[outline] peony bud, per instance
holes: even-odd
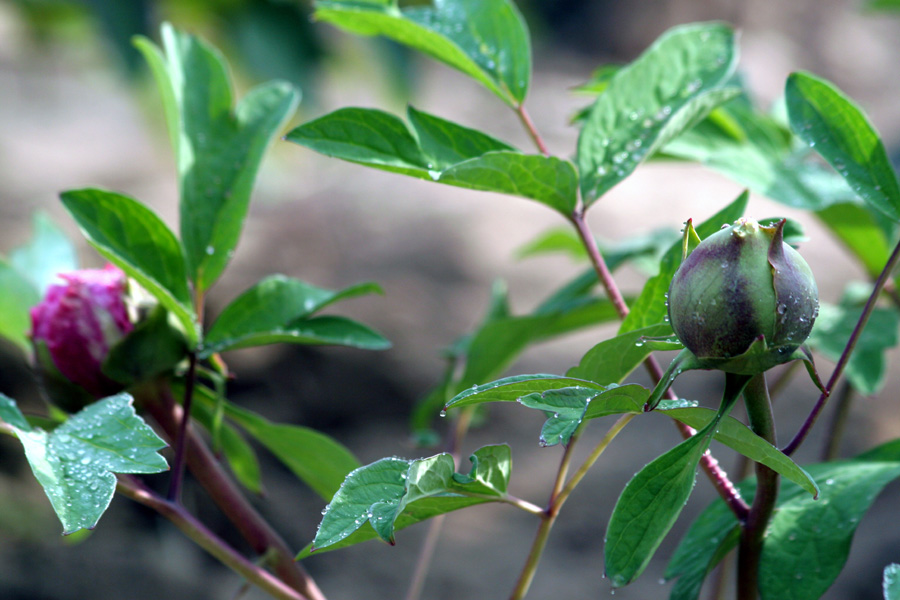
[[[796,250],[783,242],[784,220],[772,226],[762,226],[753,220],[742,219],[703,240],[686,258],[673,278],[669,290],[668,306],[670,322],[679,339],[704,367],[745,374],[754,374],[799,357],[795,353],[809,336],[818,311],[818,290],[809,266]]]
[[[110,348],[132,330],[133,326],[128,314],[126,303],[127,279],[121,269],[108,264],[104,269],[87,269],[59,274],[64,283],[51,285],[41,303],[31,309],[32,328],[31,337],[40,362],[50,360],[53,365],[41,364],[45,373],[55,370],[70,382],[82,388],[95,398],[101,398],[121,390],[122,386],[104,375],[101,368]]]

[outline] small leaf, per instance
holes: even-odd
[[[717,106],[739,92],[734,88],[718,89],[731,75],[736,65],[737,53],[733,30],[724,24],[708,23],[683,26],[671,29],[662,36],[634,62],[618,71],[590,110],[579,137],[577,162],[580,175],[582,196],[587,207],[628,175],[646,158],[667,142],[695,124]]]
[[[33,283],[18,270],[6,262],[0,259],[0,318],[0,336],[4,337],[13,342],[27,355],[31,352],[31,345],[29,335],[31,328],[30,309],[40,302],[40,296]]]
[[[900,564],[893,563],[884,568],[883,585],[884,600],[900,600]]]
[[[555,228],[544,232],[536,238],[520,248],[516,251],[517,258],[522,259],[534,256],[555,253],[560,253],[568,256],[574,260],[582,262],[587,260],[588,256],[583,244],[571,227]]]
[[[299,340],[299,332],[295,336],[288,331],[302,325],[307,317],[327,306],[340,300],[371,293],[381,293],[381,288],[371,283],[358,284],[339,291],[326,290],[296,279],[277,274],[266,278],[243,293],[225,308],[210,328],[205,339],[204,355],[235,348],[272,342],[260,341],[280,337],[288,337],[286,341]]]
[[[433,4],[399,7],[396,0],[375,0],[363,2],[348,0],[318,0],[314,17],[359,35],[382,35],[420,51],[474,78],[507,103],[514,106],[522,103],[527,93],[531,72],[531,51],[528,33],[524,21],[513,3],[507,0],[436,0]]]
[[[299,93],[288,82],[274,81],[255,87],[233,109],[232,86],[225,61],[215,49],[199,39],[163,24],[162,36],[165,55],[148,40],[140,38],[137,44],[150,64],[162,94],[170,133],[177,159],[180,196],[181,232],[189,273],[199,291],[208,289],[217,279],[229,261],[240,236],[256,174],[263,155],[276,134],[294,112],[299,101]]]
[[[454,480],[467,487],[466,489],[480,493],[501,496],[505,496],[508,488],[511,471],[512,460],[510,446],[503,444],[485,446],[477,450],[469,457],[473,467],[468,475],[454,474]],[[477,486],[472,483],[480,484],[481,489]]]
[[[63,204],[76,221],[88,241],[105,257],[118,266],[169,309],[180,321],[192,346],[199,340],[200,327],[193,312],[182,247],[172,232],[150,209],[132,198],[112,192],[96,189],[83,189],[61,193]]]
[[[900,222],[900,185],[882,141],[860,108],[832,84],[811,74],[799,72],[791,74],[787,80],[785,92],[788,112],[792,130],[819,153],[869,205],[883,213],[895,222]]]
[[[88,406],[49,433],[29,426],[10,399],[3,397],[1,416],[16,429],[16,434],[25,449],[26,457],[37,479],[43,488],[63,526],[65,535],[82,529],[92,529],[108,507],[115,490],[116,480],[115,473],[157,473],[168,469],[166,461],[157,451],[166,445],[135,413],[130,395],[123,393],[100,400]]]
[[[44,212],[36,212],[33,217],[33,237],[28,243],[13,250],[9,255],[9,263],[31,282],[41,296],[53,282],[57,281],[58,273],[72,271],[78,268],[76,251],[73,243],[59,227]]]
[[[656,324],[662,322],[667,314],[666,296],[672,277],[680,265],[683,249],[682,240],[672,245],[661,260],[659,273],[648,280],[637,300],[632,304],[630,313],[623,321],[618,332],[622,333]],[[742,216],[749,200],[749,192],[744,191],[731,203],[695,228],[697,234],[702,240],[719,230],[723,224],[730,224]]]

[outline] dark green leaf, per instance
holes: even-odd
[[[318,0],[314,17],[360,35],[382,35],[420,51],[468,75],[481,83],[506,102],[514,106],[521,104],[527,93],[531,72],[531,53],[529,37],[524,21],[513,3],[506,0],[436,0],[433,4],[408,6],[401,9],[396,0],[378,0],[361,2],[350,0]]]
[[[886,362],[885,351],[897,345],[900,316],[896,310],[876,307],[871,314],[866,326],[858,340],[845,371],[847,377],[853,387],[863,394],[869,395],[877,393],[884,384]],[[810,346],[832,360],[838,360],[844,349],[848,340],[860,317],[862,309],[853,307],[822,304],[808,342]]]
[[[62,230],[43,212],[36,212],[33,218],[33,237],[27,244],[9,252],[9,263],[31,282],[35,289],[42,295],[51,283],[55,282],[59,273],[72,271],[78,268],[75,246]]]
[[[807,472],[774,446],[755,434],[746,425],[731,417],[725,417],[720,423],[713,438],[756,462],[763,464],[799,485],[815,497],[819,494],[819,488]],[[699,430],[715,418],[715,410],[699,407],[656,410]]]
[[[862,264],[870,277],[876,278],[886,264],[890,251],[889,244],[884,232],[868,210],[855,203],[837,203],[820,210],[815,213],[831,231]]]
[[[900,564],[893,563],[884,568],[883,583],[884,600],[900,600]]]
[[[642,343],[642,338],[663,336],[671,333],[671,327],[665,323],[662,323],[627,332],[601,342],[590,349],[582,358],[579,364],[568,371],[566,376],[594,381],[601,384],[620,383],[653,351],[647,344]]]
[[[461,162],[494,151],[516,150],[507,144],[476,130],[464,127],[408,106],[407,116],[418,140],[418,145],[429,169],[441,171]]]
[[[512,376],[481,385],[475,385],[457,395],[446,404],[445,409],[455,408],[488,402],[513,402],[524,396],[535,393],[564,388],[581,387],[595,390],[602,393],[606,387],[589,381],[548,374],[532,374]]]
[[[510,452],[508,446],[495,446],[482,449],[472,456],[473,469],[469,475],[454,474],[454,460],[449,454],[443,453],[427,458],[411,460],[396,458],[385,458],[357,469],[349,474],[323,513],[323,518],[310,551],[328,547],[343,541],[367,523],[382,540],[393,543],[398,520],[408,507],[421,500],[432,499],[427,516],[433,516],[461,508],[457,493],[504,497],[511,464]],[[365,532],[355,542],[372,538]]]
[[[0,318],[0,336],[8,339],[13,342],[25,353],[29,355],[31,347],[29,335],[31,328],[30,309],[39,303],[40,297],[36,287],[17,269],[0,259]]]
[[[896,222],[900,221],[900,185],[883,143],[863,112],[846,96],[832,84],[809,73],[793,73],[787,80],[785,93],[789,117],[793,131],[817,151],[834,169],[840,173],[861,198]]]
[[[127,336],[111,347],[103,365],[103,371],[108,377],[127,385],[148,380],[163,373],[172,371],[176,365],[187,357],[188,349],[184,336],[176,322],[172,322],[169,312],[162,305],[157,305],[146,318],[139,322]]]
[[[179,319],[192,346],[198,341],[201,332],[192,308],[182,247],[174,235],[156,214],[136,200],[116,193],[97,189],[83,189],[61,193],[63,204],[76,221],[88,241],[105,257],[118,266],[155,297]]]
[[[326,290],[296,279],[277,274],[263,280],[243,293],[226,307],[210,328],[205,338],[206,354],[232,348],[260,345],[259,341],[278,336],[290,336],[289,330],[308,322],[303,320],[328,305],[340,300],[371,293],[381,293],[381,288],[371,283],[358,284],[339,291]]]
[[[230,80],[224,60],[216,50],[196,37],[178,31],[164,23],[162,33],[165,55],[147,39],[139,39],[138,46],[150,63],[163,97],[169,129],[177,159],[180,194],[181,233],[190,275],[200,291],[209,288],[225,268],[239,239],[256,174],[263,155],[275,135],[293,113],[299,101],[299,93],[287,82],[269,82],[250,91],[234,109]]]
[[[94,527],[109,505],[115,490],[116,480],[115,473],[157,473],[168,469],[166,461],[157,451],[166,445],[134,411],[131,396],[123,393],[100,400],[88,406],[49,433],[29,426],[11,400],[3,396],[1,416],[16,429],[16,434],[25,449],[26,457],[37,479],[43,488],[63,526],[65,534]]]
[[[667,142],[692,126],[718,105],[734,96],[739,90],[719,87],[732,75],[737,59],[733,30],[725,24],[710,23],[676,27],[664,34],[634,62],[618,71],[593,106],[584,124],[578,143],[578,162],[583,200],[589,205],[633,171],[637,165]]]
[[[661,261],[659,273],[646,283],[640,295],[631,307],[630,313],[624,320],[619,331],[622,333],[660,323],[664,320],[667,314],[666,296],[672,278],[682,261],[682,242],[680,240],[671,246]],[[738,198],[714,215],[699,225],[694,226],[699,237],[703,239],[719,230],[723,224],[730,224],[742,216],[749,200],[749,193],[745,190]]]

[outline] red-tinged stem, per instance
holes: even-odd
[[[137,502],[154,510],[172,522],[190,539],[222,563],[273,597],[280,600],[301,600],[305,597],[298,591],[290,587],[271,573],[248,560],[208,529],[180,504],[164,498],[146,487],[136,478],[128,476],[119,476],[117,491]]]
[[[294,555],[281,537],[249,502],[215,457],[203,440],[192,427],[188,426],[185,431],[185,464],[188,469],[258,555],[271,557],[273,570],[278,578],[309,600],[325,600],[325,597],[300,564],[294,560]],[[173,398],[167,382],[160,382],[143,386],[135,390],[135,397],[159,425],[170,440],[175,439],[185,414]]]
[[[517,115],[518,115],[523,125],[538,149],[544,156],[550,156],[550,153],[546,145],[535,126],[523,104],[520,104],[514,108]]]
[[[186,376],[183,409],[185,417],[181,419],[175,441],[175,455],[171,475],[171,480],[167,499],[175,503],[180,502],[180,491],[185,469],[185,441],[190,419],[186,417],[191,411],[193,393],[196,381],[197,354],[192,351],[189,356],[189,366]]]
[[[584,210],[574,212],[571,219],[587,252],[607,296],[614,306],[620,318],[624,320],[630,311],[600,252],[592,233],[586,223]],[[701,459],[701,466],[719,494],[729,506],[739,520],[744,521],[749,511],[749,507],[712,454],[708,450]],[[655,384],[663,377],[663,371],[655,357],[650,354],[643,363]],[[685,438],[694,435],[697,431],[675,420],[676,427]],[[666,394],[669,399],[678,399],[671,387]]]
[[[823,391],[803,425],[788,445],[783,449],[784,453],[790,456],[805,440],[825,405],[831,392],[839,380],[862,333],[874,309],[879,296],[900,258],[900,242],[898,242],[881,273],[875,283],[873,290],[851,335]]]

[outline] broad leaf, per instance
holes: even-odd
[[[273,275],[263,280],[243,293],[225,308],[210,328],[205,338],[206,354],[232,348],[259,345],[274,337],[292,337],[288,331],[302,326],[306,318],[325,307],[340,300],[371,293],[381,293],[381,288],[371,283],[358,284],[339,291],[332,291],[317,287],[300,280],[279,275]],[[299,333],[295,338],[299,344]]]
[[[24,448],[27,459],[37,479],[43,488],[63,526],[65,535],[82,529],[92,529],[108,507],[114,493],[116,484],[115,473],[157,473],[168,469],[166,461],[157,451],[166,445],[134,411],[131,396],[123,393],[100,400],[88,406],[49,433],[29,426],[11,399],[0,395],[0,417],[13,427]]]
[[[422,459],[409,460],[397,458],[385,458],[357,469],[349,474],[323,513],[323,517],[310,551],[326,548],[342,541],[367,524],[383,540],[393,544],[397,521],[410,505],[425,499],[433,499],[431,511],[438,510],[432,516],[462,507],[457,500],[459,495],[474,494],[482,501],[505,496],[511,462],[508,447],[498,446],[479,450],[471,459],[473,466],[469,475],[456,475],[453,458],[445,453]]]
[[[350,0],[318,0],[314,17],[359,35],[382,35],[420,51],[462,72],[480,82],[512,107],[521,104],[527,94],[531,73],[531,52],[529,36],[524,21],[513,3],[508,0],[436,0],[432,3],[399,7],[397,0],[369,0],[362,2]]]
[[[793,73],[787,80],[785,92],[789,118],[793,131],[811,146],[839,173],[843,176],[857,194],[871,206],[885,214],[895,222],[900,221],[900,185],[883,143],[863,112],[846,96],[832,84],[809,73]]]
[[[733,417],[725,417],[720,423],[713,438],[756,462],[763,464],[800,486],[815,497],[819,494],[819,488],[809,474],[789,457],[765,440],[757,435],[748,427]],[[662,413],[699,430],[705,427],[715,416],[715,410],[699,407],[692,408],[658,409]]]
[[[215,282],[229,261],[240,236],[256,174],[264,152],[280,129],[293,114],[299,101],[299,94],[289,83],[276,81],[264,84],[252,90],[233,109],[232,86],[225,62],[216,50],[201,40],[163,24],[162,35],[165,54],[148,40],[140,38],[137,44],[150,64],[163,97],[169,129],[177,159],[180,195],[181,233],[190,275],[198,289],[205,290]]]
[[[897,345],[900,316],[896,310],[876,307],[871,314],[865,328],[858,340],[845,371],[846,375],[852,386],[862,394],[869,395],[877,393],[883,387],[886,368],[886,350]],[[860,317],[862,309],[848,306],[836,306],[828,304],[820,304],[820,312],[808,341],[810,346],[832,360],[838,361]]]
[[[411,130],[401,119],[380,110],[357,108],[340,109],[296,128],[287,135],[286,139],[326,155],[379,169],[464,188],[509,194],[536,200],[568,216],[576,205],[578,180],[573,164],[565,160],[549,156],[521,154],[508,145],[482,133],[409,107],[408,114]]]
[[[710,23],[681,26],[668,31],[636,60],[615,74],[588,114],[578,141],[577,159],[582,197],[588,206],[632,172],[637,165],[667,142],[694,125],[718,105],[736,95],[737,89],[718,89],[731,75],[736,65],[737,53],[733,29],[723,24]]]
[[[650,345],[644,343],[643,339],[667,335],[671,333],[671,327],[665,323],[662,323],[627,332],[601,342],[590,349],[582,358],[578,365],[568,370],[566,376],[594,381],[601,384],[620,383],[639,365],[643,362],[653,349]]]
[[[512,402],[530,394],[565,388],[581,387],[595,390],[599,393],[605,390],[605,386],[588,381],[548,374],[532,374],[507,377],[502,379],[481,385],[474,385],[470,388],[460,393],[446,403],[445,409],[455,408],[488,402]]]
[[[40,296],[34,284],[17,269],[0,259],[0,318],[0,335],[15,343],[26,355],[30,353],[31,349],[29,334],[31,328],[30,309],[40,302]]]
[[[663,322],[667,315],[666,297],[671,280],[680,265],[683,251],[681,239],[672,245],[661,260],[659,273],[646,283],[640,295],[631,307],[630,313],[624,320],[619,331],[622,333]],[[695,228],[697,234],[702,240],[719,230],[723,224],[730,224],[742,216],[749,200],[749,193],[745,191],[731,203]]]
[[[111,347],[102,365],[103,372],[109,377],[126,385],[147,381],[164,373],[170,372],[183,360],[187,358],[188,348],[183,334],[169,312],[162,305],[157,305],[147,316],[137,323],[132,331],[117,343]]]
[[[613,587],[621,587],[631,582],[640,575],[671,528],[687,501],[693,488],[700,459],[707,449],[720,419],[726,417],[751,377],[728,373],[726,377],[725,391],[718,413],[704,428],[648,464],[630,480],[621,494],[611,515],[605,542],[605,571]]]
[[[72,271],[79,267],[75,248],[72,242],[60,228],[43,212],[36,212],[33,218],[33,236],[27,244],[11,251],[9,255],[9,263],[31,282],[35,289],[42,295],[53,282],[57,281],[58,273]]]
[[[179,319],[192,346],[199,340],[200,328],[192,308],[183,250],[180,243],[160,218],[144,205],[129,197],[100,189],[83,189],[61,193],[63,204],[76,221],[88,241],[105,257],[118,266],[155,297]]]

